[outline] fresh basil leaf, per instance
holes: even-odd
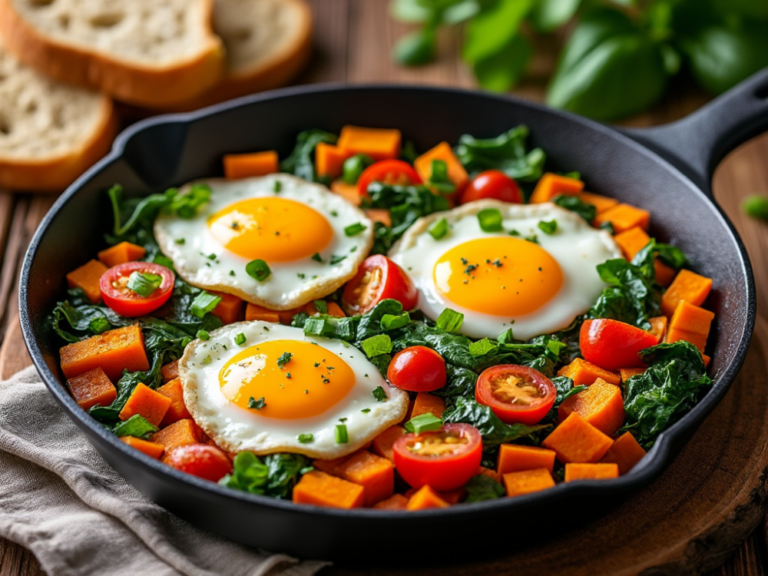
[[[152,434],[158,431],[158,427],[152,424],[139,414],[135,414],[128,419],[117,424],[112,428],[112,432],[119,437],[129,436],[146,439]]]
[[[518,33],[499,51],[474,63],[473,71],[480,86],[487,90],[497,92],[506,92],[518,84],[526,71],[533,52],[529,42],[522,34]]]
[[[315,172],[314,155],[314,151],[318,143],[336,144],[337,136],[321,130],[314,129],[301,132],[297,137],[296,143],[294,149],[288,157],[280,163],[280,171],[291,174],[308,181],[316,181],[325,182],[324,178],[319,178]]]
[[[467,24],[465,34],[465,40],[462,52],[463,59],[470,64],[474,64],[498,53],[509,44],[513,37],[517,34],[521,24],[533,5],[533,0],[498,0],[486,7]]]
[[[326,301],[324,300],[316,300],[315,299],[314,304],[319,314],[327,314],[328,312],[328,306]]]
[[[576,196],[568,195],[559,195],[553,198],[553,203],[561,207],[572,211],[578,214],[587,222],[591,224],[597,214],[597,210],[595,206],[586,202],[585,202]]]
[[[283,453],[273,454],[263,457],[263,461],[251,452],[245,451],[238,453],[234,460],[233,472],[220,480],[220,485],[255,494],[265,495],[281,499],[289,498],[293,488],[309,465],[309,461],[304,455]]]
[[[479,474],[470,478],[465,487],[467,495],[465,501],[467,503],[486,501],[499,498],[506,495],[506,491],[503,485],[494,479],[484,475]]]
[[[381,326],[382,330],[389,331],[398,329],[408,325],[410,322],[410,316],[408,312],[404,312],[400,315],[386,314],[383,315],[381,321]]]
[[[372,358],[379,355],[388,354],[392,351],[392,342],[390,336],[385,334],[379,334],[381,335],[374,336],[362,341],[360,345],[368,358]]]
[[[438,330],[439,330],[449,333],[457,333],[461,328],[464,318],[464,314],[448,308],[445,308],[438,317],[436,322]]]
[[[551,32],[570,21],[575,15],[582,1],[580,0],[538,0],[534,5],[529,16],[529,20],[534,28],[540,32]]]
[[[478,341],[471,344],[468,349],[470,354],[474,357],[484,356],[498,349],[498,345],[486,337]]]
[[[652,261],[639,266],[621,259],[613,259],[597,266],[598,273],[603,281],[610,285],[604,289],[597,301],[587,314],[589,318],[609,318],[625,322],[644,329],[649,329],[648,318],[660,315],[660,293],[655,284],[655,274]]]
[[[494,138],[479,139],[467,134],[461,136],[455,151],[458,158],[467,171],[473,176],[482,171],[493,169],[500,170],[513,179],[528,182],[536,181],[542,176],[546,154],[539,148],[527,150],[526,141],[530,131],[526,125],[520,125]]]
[[[145,298],[149,297],[153,293],[161,286],[163,279],[161,275],[145,272],[133,271],[129,277],[126,285],[128,289]]]
[[[662,262],[677,270],[689,263],[689,260],[683,251],[676,247],[668,244],[657,243],[653,238],[649,243],[635,255],[631,263],[636,266],[646,266],[650,269],[653,265],[653,261],[654,257],[658,257]]]
[[[399,39],[393,50],[393,57],[395,61],[402,65],[409,66],[418,66],[426,64],[434,60],[436,55],[437,41],[434,26],[428,25]]]

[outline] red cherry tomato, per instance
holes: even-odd
[[[585,320],[582,325],[580,333],[580,349],[584,359],[606,370],[617,370],[621,368],[637,367],[644,365],[638,353],[643,349],[659,344],[659,337],[634,326],[612,319]]]
[[[379,302],[386,299],[395,299],[402,303],[404,310],[411,310],[416,307],[418,300],[418,292],[410,278],[397,264],[382,255],[375,255],[367,258],[358,269],[357,274],[346,284],[342,299],[342,305],[347,315],[357,315],[365,313],[371,309]]]
[[[537,423],[549,412],[555,401],[557,392],[551,380],[533,368],[511,364],[490,367],[481,373],[476,384],[475,394],[477,402],[490,407],[494,414],[507,424],[519,423],[530,425]]]
[[[100,289],[104,303],[118,314],[125,317],[135,317],[147,315],[160,307],[167,302],[172,293],[174,285],[174,274],[170,269],[157,264],[146,262],[128,262],[108,269],[100,278]],[[127,282],[133,272],[146,273],[162,276],[162,281],[159,287],[146,297],[140,295],[127,288]]]
[[[515,181],[507,176],[503,172],[496,170],[487,170],[475,176],[464,191],[461,198],[461,204],[483,199],[494,199],[506,202],[515,203],[523,203],[521,191]]]
[[[404,161],[400,160],[384,160],[375,163],[364,170],[360,176],[357,184],[359,194],[363,196],[367,194],[368,185],[374,182],[381,182],[393,185],[409,185],[423,183],[416,170],[411,165]]]
[[[417,489],[427,485],[439,491],[449,491],[464,486],[471,477],[475,475],[482,458],[482,440],[479,431],[469,424],[446,424],[439,430],[416,434],[412,433],[401,436],[393,445],[393,458],[396,469],[407,483]]]
[[[444,386],[447,379],[445,362],[442,356],[432,349],[422,346],[412,346],[397,353],[390,361],[387,372],[387,377],[394,386],[404,390],[416,392],[426,392],[436,390]]]
[[[173,449],[164,461],[177,470],[208,480],[216,482],[233,471],[232,465],[226,454],[217,447],[204,444],[190,444]]]

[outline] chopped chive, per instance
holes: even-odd
[[[234,270],[230,270],[229,275],[231,276],[235,276],[236,274]]]
[[[211,363],[212,361],[211,356],[209,355],[205,357],[201,362],[203,365],[207,365]]]
[[[184,245],[185,243],[185,238],[177,238],[179,239],[175,239],[175,243],[178,245]]]
[[[311,259],[317,262],[322,263],[324,262],[322,258],[319,253],[314,253],[316,254],[312,255]]]
[[[338,256],[340,255],[332,255],[330,260],[330,264],[333,265],[337,264],[346,259],[347,255]]]
[[[446,218],[440,218],[431,224],[427,230],[432,237],[436,240],[440,240],[447,235],[449,227]]]
[[[328,306],[326,301],[322,300],[316,300],[315,299],[314,304],[320,314],[327,314],[328,312]]]
[[[538,228],[544,232],[545,234],[550,235],[554,234],[557,230],[558,226],[557,220],[555,219],[549,221],[541,221],[537,224]]]
[[[303,273],[297,273],[297,277],[300,279],[305,279],[306,275]]]
[[[335,428],[335,437],[336,443],[341,444],[348,443],[348,433],[347,428],[345,424],[338,424]]]
[[[273,192],[278,193],[282,191],[282,184],[279,180],[275,180],[273,184]]]
[[[257,259],[250,262],[246,265],[246,274],[260,282],[262,282],[268,278],[271,274],[271,270],[266,262],[260,259]]]
[[[423,432],[438,430],[443,427],[443,420],[435,416],[431,413],[424,413],[409,420],[405,425],[405,429],[409,432],[419,434]]]
[[[208,333],[207,331],[202,329],[197,331],[196,337],[201,340],[206,341],[210,339],[209,331]]]
[[[365,414],[370,412],[372,410],[369,408],[365,408],[360,411]]]
[[[314,439],[313,434],[309,433],[302,433],[297,436],[297,438],[298,442],[304,444],[313,442]]]
[[[451,194],[456,191],[456,186],[449,176],[447,163],[443,160],[437,159],[433,159],[431,163],[430,174],[427,183],[430,187],[445,195]]]
[[[202,291],[193,301],[190,306],[190,312],[195,316],[201,319],[203,319],[206,313],[208,313],[214,310],[221,300],[221,296],[216,296],[204,291]]]
[[[384,401],[387,399],[387,395],[382,386],[379,386],[372,391],[372,392],[375,399],[380,402]]]
[[[357,235],[364,231],[367,227],[362,223],[358,222],[350,225],[344,228],[344,232],[347,237],[352,237]]]
[[[498,232],[503,231],[502,221],[503,222],[502,214],[498,208],[487,208],[478,212],[477,215],[479,225],[482,231],[487,232]]]
[[[235,336],[234,341],[236,345],[241,346],[246,343],[246,336],[242,333],[240,333]]]

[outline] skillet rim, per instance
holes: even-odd
[[[494,100],[543,112],[572,122],[605,138],[614,139],[656,162],[690,189],[711,207],[739,250],[741,271],[746,278],[746,321],[738,341],[733,362],[714,377],[713,387],[688,413],[661,434],[648,454],[648,460],[626,475],[614,479],[561,483],[550,489],[510,499],[499,499],[437,509],[410,512],[406,517],[415,520],[448,517],[455,520],[488,512],[496,514],[534,506],[544,501],[562,499],[568,496],[616,495],[637,491],[663,472],[671,462],[673,446],[691,428],[697,426],[719,403],[730,388],[746,358],[756,319],[756,294],[750,259],[738,233],[709,190],[712,175],[707,175],[707,188],[702,188],[665,157],[616,128],[564,111],[508,95],[500,95],[463,88],[406,84],[365,83],[352,85],[334,82],[283,88],[243,97],[191,112],[160,115],[139,121],[125,129],[117,136],[109,153],[73,182],[55,202],[36,230],[24,257],[20,280],[19,297],[20,324],[24,340],[36,370],[53,396],[81,429],[85,427],[118,452],[155,473],[167,475],[194,488],[245,503],[289,512],[298,515],[319,515],[344,519],[393,521],[405,518],[401,512],[366,509],[343,510],[309,505],[298,505],[293,502],[234,490],[178,471],[129,447],[81,410],[46,364],[33,332],[28,304],[28,287],[32,265],[51,223],[62,209],[91,178],[122,157],[126,147],[133,137],[150,128],[167,124],[190,124],[207,117],[260,102],[315,93],[361,91],[383,91],[447,93]]]

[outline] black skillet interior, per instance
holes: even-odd
[[[561,527],[575,524],[585,510],[600,511],[656,478],[727,390],[744,358],[754,322],[754,287],[746,254],[731,226],[707,194],[708,177],[677,158],[678,167],[688,171],[690,179],[657,154],[613,129],[570,115],[506,97],[450,89],[384,86],[319,86],[284,90],[246,98],[188,115],[158,117],[133,126],[120,136],[112,153],[75,183],[55,205],[36,234],[24,263],[20,301],[22,328],[34,362],[55,397],[110,464],[148,497],[195,524],[242,543],[305,557],[337,559],[366,558],[375,544],[389,541],[394,530],[418,529],[420,547],[436,544],[447,559],[456,553],[444,545],[445,532],[461,530],[465,551],[497,541],[509,544],[511,532],[524,520],[527,532],[539,535],[552,532],[555,514]],[[103,245],[103,235],[112,222],[104,190],[119,181],[130,194],[143,195],[196,178],[221,175],[221,157],[226,153],[276,148],[283,158],[291,149],[297,132],[313,127],[336,132],[345,124],[400,128],[422,151],[442,140],[455,143],[464,132],[480,137],[493,137],[521,123],[531,127],[531,142],[548,153],[548,170],[580,170],[590,190],[644,207],[652,212],[652,235],[685,249],[696,271],[715,279],[715,288],[707,304],[718,316],[709,345],[716,382],[704,400],[661,438],[648,457],[631,474],[615,480],[564,485],[530,496],[409,514],[320,509],[239,493],[177,472],[126,447],[81,411],[65,390],[58,366],[58,341],[45,318],[64,290],[64,274],[91,258]],[[397,561],[419,554],[407,546],[387,546],[388,560]],[[678,129],[659,135],[633,135],[660,150]],[[751,110],[737,115],[740,122],[756,114]],[[728,97],[714,108],[721,111],[728,106]],[[720,125],[719,134],[728,135],[726,127]]]

